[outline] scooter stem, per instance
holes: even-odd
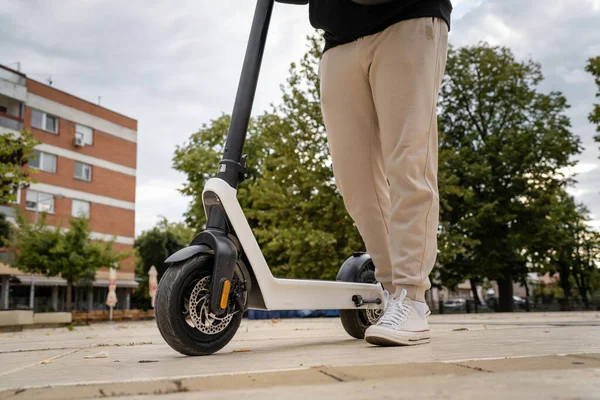
[[[220,163],[217,177],[224,180],[235,189],[245,179],[245,159],[242,155],[257,85],[274,2],[274,0],[258,0],[256,6],[238,87],[223,157]]]

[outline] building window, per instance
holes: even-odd
[[[27,190],[26,195],[26,209],[31,211],[35,211],[37,206],[37,211],[41,212],[54,213],[54,196],[50,194]]]
[[[93,145],[93,129],[84,125],[76,124],[76,135],[80,135],[83,139],[83,143],[89,145]]]
[[[41,111],[32,108],[32,127],[50,132],[58,135],[58,117],[53,116]]]
[[[8,108],[2,105],[0,105],[0,112],[5,113],[7,113],[8,110],[6,109]]]
[[[32,122],[31,120],[32,127],[39,129],[45,129],[45,120],[44,122],[45,115],[43,112],[33,109],[32,110]]]
[[[86,201],[73,199],[72,202],[72,216],[78,218],[88,218],[89,220],[90,214],[90,202]]]
[[[43,152],[36,150],[35,149],[32,153],[33,158],[29,160],[29,167],[34,168],[47,172],[52,173],[56,173],[56,169],[57,159],[56,155],[51,154]]]
[[[16,190],[16,195],[15,200],[14,200],[10,203],[15,204],[20,204],[21,198],[21,190],[22,189],[18,188]],[[11,191],[14,192],[14,190]]]
[[[74,166],[74,178],[86,181],[91,181],[92,179],[92,167],[91,165],[75,161]]]

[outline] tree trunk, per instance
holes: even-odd
[[[66,296],[66,310],[67,312],[71,312],[72,310],[72,293],[73,283],[69,281],[67,281]]]
[[[589,301],[587,297],[587,293],[589,289],[589,285],[587,284],[587,280],[585,276],[581,273],[579,274],[574,274],[575,282],[576,280],[576,285],[581,297],[584,304],[586,311],[589,307]]]
[[[498,312],[513,312],[514,308],[513,295],[513,286],[512,277],[508,274],[505,273],[503,278],[497,280],[499,292],[499,303]]]
[[[584,307],[587,311],[589,308],[589,300],[587,297],[587,290],[582,290],[581,292],[582,300],[584,304]]]
[[[571,311],[572,308],[570,303],[571,293],[570,272],[569,274],[568,266],[561,266],[560,271],[560,278],[561,286],[563,290],[564,294],[564,298],[560,305],[561,311]]]
[[[475,279],[471,278],[470,280],[470,284],[474,301],[476,307],[481,305],[482,304],[477,291],[477,283]]]
[[[583,275],[581,278],[581,284],[579,287],[579,291],[586,310],[589,309],[589,300],[587,296],[588,291],[590,291],[590,288],[588,284],[587,280]]]
[[[526,311],[529,312],[530,310],[530,291],[527,280],[527,276],[524,277],[523,283],[525,287],[526,295],[526,302],[525,307],[526,305]]]

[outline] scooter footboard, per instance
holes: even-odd
[[[349,309],[368,308],[379,309],[384,307],[383,290],[379,284],[356,283],[333,281],[283,279],[273,279],[267,287],[261,287],[265,306],[271,310],[302,310],[306,309],[313,310],[326,310]],[[373,303],[367,303],[357,306],[356,301],[357,297],[367,301],[373,301]],[[375,304],[378,298],[381,304]]]

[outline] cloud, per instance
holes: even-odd
[[[46,2],[40,0],[25,2],[4,2],[0,12],[0,34],[3,39],[0,48],[0,64],[20,62],[22,71],[35,79],[45,82],[51,76],[54,86],[95,103],[101,95],[101,105],[137,119],[139,123],[136,234],[150,227],[160,213],[178,221],[186,209],[188,201],[165,182],[181,185],[185,177],[172,169],[172,157],[176,146],[182,143],[204,123],[232,109],[254,8],[255,2],[215,2],[181,1],[174,7],[172,2],[159,2],[104,0]],[[305,36],[313,31],[308,22],[307,7],[286,6],[277,4],[275,8],[254,109],[255,113],[265,109],[279,98],[279,85],[285,80],[289,63],[301,57],[305,47]]]
[[[172,169],[173,151],[204,123],[232,110],[255,2],[238,0],[214,1],[183,0],[175,4],[167,1],[73,0],[50,1],[32,0],[28,1],[3,1],[0,10],[0,64],[21,62],[22,71],[41,82],[51,75],[55,87],[94,102],[101,96],[102,105],[139,120],[136,233],[151,227],[160,214],[179,221],[189,201],[176,191],[186,178]],[[535,0],[455,0],[450,41],[456,45],[474,44],[481,40],[508,46],[521,58],[532,58],[542,63],[545,76],[543,90],[560,90],[567,96],[574,130],[582,137],[586,150],[579,158],[587,164],[598,165],[598,146],[591,141],[595,129],[586,121],[596,91],[592,78],[583,71],[586,58],[600,54],[600,32],[597,28],[600,12],[600,0],[555,0],[542,2]],[[308,20],[308,7],[276,4],[253,110],[257,114],[281,97],[279,86],[286,79],[290,62],[298,60],[306,50],[305,37],[313,32]],[[587,191],[583,198],[596,215],[600,216],[598,189],[581,173],[578,188]],[[598,169],[586,173],[598,175]]]
[[[488,0],[481,2],[453,24],[450,40],[455,46],[472,45],[484,40],[496,45],[508,46],[520,60],[531,59],[541,64],[545,79],[539,88],[544,91],[561,91],[571,107],[567,112],[572,124],[572,131],[581,137],[584,152],[575,158],[581,163],[576,169],[578,184],[571,192],[576,196],[576,200],[585,203],[596,218],[600,218],[600,165],[598,144],[594,142],[595,128],[588,122],[588,116],[597,100],[595,95],[598,90],[591,75],[583,70],[588,58],[600,55],[600,31],[597,27],[600,19],[600,0],[582,0],[578,1],[556,0],[541,2],[533,0]]]

